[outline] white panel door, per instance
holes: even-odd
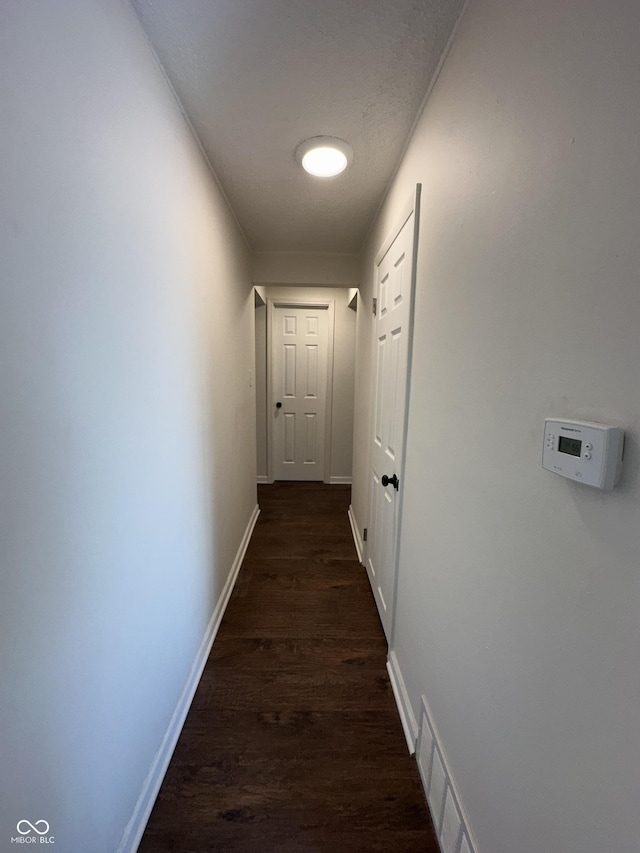
[[[272,314],[271,370],[272,462],[272,478],[276,480],[323,480],[325,476],[325,448],[327,400],[329,331],[329,307],[304,307],[275,305]]]
[[[370,510],[366,565],[383,626],[389,641],[391,634],[397,567],[397,545],[405,430],[413,272],[414,231],[416,213],[414,208],[377,266],[377,312],[374,322],[375,330],[370,448]]]

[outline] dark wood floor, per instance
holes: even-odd
[[[386,645],[364,569],[358,564],[347,517],[349,487],[318,484],[284,483],[259,487],[260,516],[239,577],[139,850],[143,853],[201,853],[344,853],[414,853],[438,850],[414,760],[409,756],[385,667]]]

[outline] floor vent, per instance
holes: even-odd
[[[439,741],[425,697],[423,696],[423,704],[418,743],[416,752],[418,765],[432,818],[442,853],[478,853],[477,846],[473,840],[471,832]]]

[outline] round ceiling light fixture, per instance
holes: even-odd
[[[308,139],[299,145],[296,151],[297,159],[308,173],[320,177],[332,177],[343,172],[353,159],[353,151],[350,145],[341,139],[327,136],[320,136]]]

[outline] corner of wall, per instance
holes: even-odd
[[[144,832],[179,738],[212,647],[218,632],[234,587],[260,511],[256,504],[250,517],[236,555],[219,599],[215,606],[183,690],[157,752],[153,760],[130,819],[126,826],[116,853],[136,853]]]

